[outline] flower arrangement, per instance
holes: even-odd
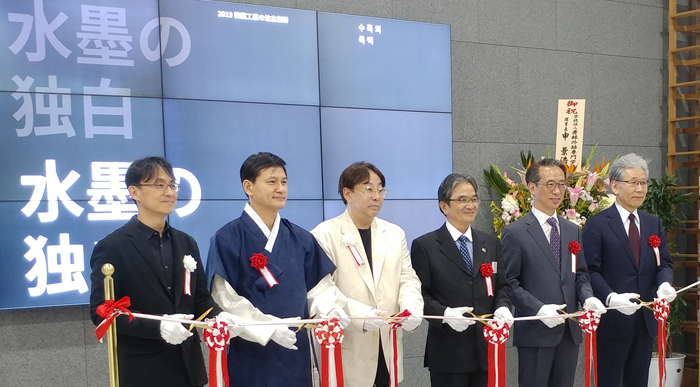
[[[606,192],[606,188],[609,184],[608,172],[610,161],[604,159],[591,170],[591,162],[595,148],[593,148],[579,171],[572,165],[566,164],[568,186],[562,203],[557,210],[558,214],[582,227],[589,217],[612,205],[615,200],[615,196]],[[486,180],[500,197],[500,204],[492,200],[490,207],[494,215],[494,230],[500,235],[502,229],[507,225],[522,217],[529,212],[532,206],[532,199],[525,180],[525,173],[534,161],[533,153],[520,151],[521,163],[519,167],[511,167],[519,177],[520,181],[516,182],[509,178],[506,172],[502,172],[493,164],[483,171]]]

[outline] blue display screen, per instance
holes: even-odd
[[[168,218],[172,226],[193,235],[205,260],[210,238],[218,228],[241,215],[246,199],[239,178],[239,166],[248,155],[267,150],[288,162],[289,200],[281,215],[308,230],[345,209],[337,195],[338,174],[352,162],[363,160],[375,163],[385,174],[390,192],[380,216],[405,228],[409,241],[444,222],[434,198],[440,180],[452,170],[450,26],[223,2],[191,0],[101,0],[98,5],[84,0],[0,0],[0,156],[0,220],[0,309],[86,304],[89,296],[89,260],[95,243],[122,225],[138,211],[124,184],[125,171],[133,160],[150,155],[166,156],[174,164],[176,177],[181,186],[176,211]]]

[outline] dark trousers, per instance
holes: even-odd
[[[479,369],[473,372],[461,373],[444,373],[430,372],[431,387],[486,387],[488,384],[488,372]]]
[[[647,384],[653,341],[647,330],[642,312],[636,314],[635,320],[632,329],[626,328],[630,332],[627,336],[620,338],[604,338],[597,334],[598,374],[599,387],[618,387],[621,380],[624,387],[646,386]]]
[[[388,369],[383,352],[381,340],[379,342],[379,346],[378,361],[377,370],[375,378],[374,387],[389,387],[390,381],[390,377]]]
[[[573,387],[577,363],[578,351],[578,345],[574,343],[568,326],[560,343],[554,347],[518,347],[518,360],[519,366],[518,379],[520,387]]]

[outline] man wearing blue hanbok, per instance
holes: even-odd
[[[207,263],[207,275],[211,282],[212,296],[224,310],[238,314],[245,319],[263,322],[296,317],[307,318],[318,313],[324,316],[340,317],[346,326],[350,319],[337,304],[337,290],[330,275],[336,268],[310,233],[281,217],[277,211],[285,207],[287,196],[287,178],[284,160],[270,153],[263,152],[247,157],[240,170],[242,186],[249,199],[241,216],[222,227],[212,238]],[[313,358],[306,330],[295,332],[285,325],[248,325],[238,338],[232,340],[228,357],[230,383],[231,387],[282,386],[312,386],[313,370]],[[264,269],[256,268],[250,258],[264,256]]]

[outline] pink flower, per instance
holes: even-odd
[[[519,177],[520,175],[521,183],[527,187],[526,176],[524,173],[520,172],[518,172]]]
[[[598,204],[594,202],[595,203],[591,203],[589,207],[589,211],[591,212],[595,211],[598,207]]]
[[[577,214],[575,210],[576,209],[568,209],[564,211],[567,218],[571,220],[571,219],[575,219]]]
[[[593,186],[595,186],[599,178],[599,174],[595,172],[590,172],[589,170],[586,184],[586,188],[589,192],[591,190]]]
[[[571,206],[574,206],[575,204],[578,200],[581,195],[582,190],[584,189],[581,187],[575,187],[577,188],[568,187],[568,193],[570,201]]]

